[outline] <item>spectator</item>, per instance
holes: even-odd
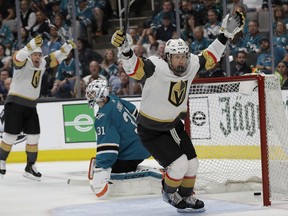
[[[251,73],[252,73],[250,66],[248,66],[246,62],[247,58],[247,54],[243,51],[238,51],[238,54],[237,52],[234,62],[233,60],[230,67],[231,75],[232,76],[240,76],[244,74]]]
[[[277,66],[277,67],[275,71],[275,75],[279,76],[280,83],[281,89],[288,89],[288,63],[284,61],[280,61]]]
[[[89,69],[90,75],[88,75],[84,77],[83,76],[83,80],[84,80],[86,85],[88,85],[91,81],[96,80],[100,78],[101,79],[107,80],[105,76],[101,75],[101,74],[103,70],[100,65],[97,61],[94,60],[89,63]]]
[[[0,76],[0,101],[4,101],[5,100],[8,93],[8,90],[6,89],[5,82],[6,79],[9,78],[9,71],[4,69],[2,71],[1,69]]]
[[[247,53],[251,53],[256,52],[257,54],[260,50],[260,40],[264,37],[259,31],[259,25],[258,21],[254,20],[251,20],[248,25],[248,34],[246,35],[244,35],[244,37],[240,43],[238,48],[240,48],[246,52]]]
[[[248,6],[242,2],[244,1],[242,0],[233,0],[232,3],[227,5],[228,12],[230,12],[232,14],[236,11],[239,6],[243,7],[246,12],[248,11]]]
[[[135,95],[141,95],[142,91],[142,85],[138,82],[136,82],[130,79],[128,75],[126,74],[124,70],[123,70],[118,73],[120,73],[121,87],[116,93],[116,95],[120,96]]]
[[[139,38],[136,44],[137,45],[141,45],[145,48],[147,57],[152,56],[150,55],[155,55],[157,51],[158,43],[156,39],[154,34],[153,33],[153,29],[149,27],[147,27],[143,29],[142,34]]]
[[[272,58],[270,48],[270,42],[268,38],[263,38],[260,42],[260,46],[261,52],[258,57],[257,59],[256,68],[262,70],[260,71],[266,74],[272,74],[272,70],[273,72],[274,70],[272,67]],[[274,47],[274,53],[275,65],[278,65],[279,62],[284,59],[287,54],[283,48],[279,47]]]
[[[0,13],[2,16],[3,20],[11,20],[15,18],[15,13],[14,4],[13,2],[15,1],[1,0],[0,1]]]
[[[193,16],[195,20],[195,26],[202,25],[204,25],[204,23],[202,23],[201,16],[201,14],[197,11],[193,9],[193,5],[191,0],[182,0],[181,9],[182,14],[181,15],[180,19],[180,23],[184,23],[184,26],[181,26],[181,28],[185,28],[186,23],[185,20],[187,20],[188,15],[189,17]]]
[[[209,41],[204,36],[204,31],[203,27],[199,26],[197,26],[194,30],[193,35],[194,33],[194,40],[190,45],[190,51],[194,54],[199,54],[202,50],[206,49],[209,45]]]
[[[35,13],[30,6],[29,1],[27,0],[22,0],[20,4],[20,15],[21,25],[25,30],[29,32],[31,29],[36,23],[36,15]]]
[[[162,24],[157,26],[156,31],[156,36],[155,34],[156,40],[168,41],[170,39],[174,38],[174,37],[176,33],[176,29],[175,25],[172,24],[170,16],[168,12],[166,12],[162,14]]]
[[[80,97],[77,96],[78,92],[78,85],[75,84],[78,82],[75,82],[73,94],[74,99],[75,98],[85,98],[85,91],[87,86],[84,80],[82,79],[81,78],[79,82],[80,88]]]
[[[51,52],[53,52],[61,47],[61,40],[58,36],[58,33],[56,28],[54,27],[50,27],[49,34],[46,39],[44,39],[42,50],[43,50],[43,54],[46,55]]]
[[[166,43],[164,41],[160,41],[158,42],[159,44],[157,50],[156,56],[163,59],[165,58],[165,54],[164,50],[165,52],[165,47]]]
[[[54,27],[50,27],[50,31],[48,36],[49,37],[45,39],[42,46],[42,53],[43,51],[44,55],[48,55],[50,53],[60,49],[61,46],[60,39],[58,36],[58,32],[57,31]],[[49,96],[49,91],[52,87],[55,79],[55,75],[57,70],[58,65],[57,67],[51,68],[46,69],[45,73],[42,78],[41,88],[40,95],[45,97],[48,96]]]
[[[288,24],[288,18],[284,16],[287,15],[284,12],[284,8],[281,6],[279,5],[275,7],[273,11],[274,18],[273,25],[273,30],[277,29],[276,28],[276,25],[277,21],[281,21],[285,23],[285,25]]]
[[[30,29],[30,36],[33,37],[34,37],[41,34],[47,36],[49,34],[50,28],[47,22],[46,23],[46,18],[44,14],[39,11],[37,11],[36,14],[36,22],[34,26]]]
[[[77,43],[78,52],[79,56],[79,60],[82,66],[82,72],[83,72],[81,76],[82,78],[90,74],[89,69],[89,64],[91,61],[95,61],[101,64],[103,60],[103,56],[90,48],[88,43],[87,40],[85,40],[78,38]]]
[[[209,9],[207,13],[208,15],[208,21],[204,26],[204,37],[208,39],[209,43],[210,43],[216,39],[218,34],[219,34],[221,26],[221,21],[220,23],[217,19],[217,15],[214,9]]]
[[[78,6],[76,14],[76,18],[79,23],[77,29],[78,27],[79,37],[82,39],[88,40],[88,27],[92,25],[91,24],[94,18],[92,10],[89,6],[88,8],[88,0],[79,0],[78,2]]]
[[[5,47],[4,45],[0,43],[0,70],[3,69],[10,71],[11,71],[11,67],[12,57],[10,56],[6,56],[5,53]]]
[[[138,40],[139,40],[138,29],[136,28],[129,28],[129,34],[131,37],[133,41],[133,45],[136,45]]]
[[[276,23],[276,28],[274,32],[273,41],[274,45],[280,47],[284,48],[287,52],[288,48],[288,36],[286,26],[284,22],[280,20],[279,19]]]
[[[193,15],[188,15],[187,17],[186,15],[184,29],[181,33],[181,37],[187,44],[191,44],[194,40],[194,32],[193,34],[195,27],[196,29],[195,18]]]
[[[6,100],[7,96],[9,92],[12,81],[12,78],[11,77],[7,77],[9,78],[5,79],[4,84],[6,90],[6,94],[3,95],[4,100]]]
[[[137,57],[145,57],[146,59],[147,56],[146,51],[143,45],[136,45],[134,48],[134,52]]]
[[[174,5],[172,1],[173,0],[163,0],[162,6],[162,10],[153,18],[152,22],[152,26],[156,27],[155,28],[160,25],[162,25],[163,15],[164,14],[168,14],[168,15],[170,19],[171,23],[175,25],[176,23],[174,12]]]
[[[96,36],[102,35],[104,33],[106,34],[108,29],[106,27],[105,29],[104,23],[106,23],[107,19],[111,18],[113,14],[113,12],[110,1],[108,0],[96,0],[93,7],[93,12],[96,22],[96,33],[95,31]]]
[[[222,71],[220,64],[221,66],[221,62],[222,59],[212,68],[208,70],[202,71],[199,72],[199,78],[204,78],[221,77],[225,77],[226,75],[226,73],[223,69]]]
[[[76,79],[76,73],[75,60],[73,56],[73,50],[71,50],[66,59],[58,66],[57,70],[56,79],[53,85],[53,87],[51,91],[51,95],[56,97],[57,98],[72,98],[74,95],[74,87]]]
[[[11,49],[13,44],[14,37],[12,32],[8,26],[3,23],[3,20],[1,12],[0,14],[0,43],[4,45],[5,49],[5,53],[8,55],[12,54],[11,53]]]
[[[47,15],[52,22],[55,23],[55,17],[61,15],[62,13],[60,9],[61,9],[60,6],[61,0],[51,0],[48,2],[47,3],[45,8],[49,9],[47,11]]]
[[[103,72],[105,73],[101,74],[105,76],[108,81],[110,77],[110,76],[115,75],[118,73],[118,68],[116,62],[116,57],[113,49],[106,49],[104,54],[104,58],[102,63],[101,66],[103,68]]]
[[[61,32],[64,35],[69,36],[70,32],[69,34],[69,27],[64,21],[64,19],[62,15],[60,14],[56,15],[55,14],[54,21],[54,25],[56,26],[57,30]]]
[[[14,40],[14,42],[12,48],[12,53],[13,53],[18,50],[24,47],[26,43],[27,44],[28,43],[30,39],[29,37],[29,33],[25,28],[21,27],[20,30],[21,42],[21,46],[19,47],[18,39]]]

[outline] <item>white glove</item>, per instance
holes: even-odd
[[[225,18],[223,19],[220,31],[222,33],[228,38],[233,39],[235,35],[243,29],[245,22],[245,18],[242,12],[237,11],[232,15],[227,14]]]
[[[28,42],[26,46],[28,50],[28,51],[32,51],[36,49],[37,47],[41,47],[42,43],[43,45],[43,40],[41,36],[42,35],[37,35],[36,37],[29,41],[29,44]]]
[[[77,48],[76,47],[75,43],[71,40],[66,41],[63,45],[62,45],[60,49],[62,53],[68,55],[73,48]]]
[[[98,198],[105,198],[109,193],[109,181],[111,172],[111,168],[106,169],[100,168],[95,168],[94,171],[93,179],[91,180],[90,181],[90,186],[92,190]]]
[[[125,37],[123,31],[119,29],[120,30],[116,30],[114,34],[112,36],[111,41],[112,45],[113,45],[118,48],[119,52],[126,53],[128,53],[130,51],[132,44],[133,46],[133,41],[132,37],[128,34],[126,32],[126,36]]]

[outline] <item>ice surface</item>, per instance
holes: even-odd
[[[15,164],[7,164],[7,172],[4,178],[0,179],[0,216],[44,216],[48,215],[53,216],[88,216],[93,215],[102,216],[150,216],[191,215],[177,213],[173,207],[162,201],[160,194],[138,196],[115,196],[105,200],[97,200],[90,190],[89,186],[82,186],[68,185],[66,181],[70,178],[77,179],[86,179],[86,174],[88,169],[89,161],[82,161],[80,162],[45,162],[37,164],[37,168],[43,175],[41,182],[32,181],[23,177],[25,164],[21,163]],[[218,194],[211,194],[201,193],[196,196],[205,202],[207,211],[204,213],[194,213],[193,215],[204,216],[209,216],[213,215],[218,216],[269,216],[273,215],[282,216],[288,216],[288,201],[281,201],[273,202],[271,207],[262,207],[262,196],[255,196],[253,191],[247,192]]]

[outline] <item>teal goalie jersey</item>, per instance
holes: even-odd
[[[140,160],[148,158],[150,155],[149,153],[142,144],[139,137],[137,133],[137,128],[136,119],[134,115],[133,115],[136,111],[136,107],[131,103],[115,96],[109,96],[109,100],[101,109],[100,107],[98,111],[95,118],[95,128],[97,136],[97,148],[96,165],[97,167],[106,168],[112,167],[116,160]]]

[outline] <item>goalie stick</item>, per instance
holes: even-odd
[[[135,179],[139,178],[152,177],[158,179],[162,179],[163,173],[162,175],[161,171],[154,168],[149,169],[149,168],[145,169],[137,170],[136,171],[124,173],[111,173],[110,181],[109,184],[113,184],[113,180],[122,180]],[[89,186],[90,184],[90,180],[93,180],[91,179],[68,179],[67,182],[67,184],[72,185],[85,186]]]

